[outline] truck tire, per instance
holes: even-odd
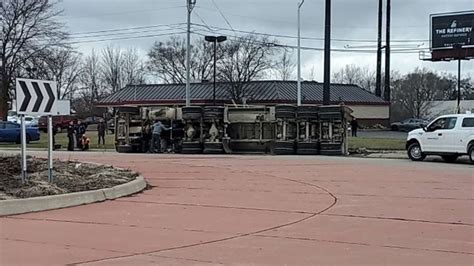
[[[182,110],[182,116],[183,120],[197,120],[201,119],[202,115],[202,108],[199,106],[191,106],[187,107],[183,107]]]
[[[219,142],[207,142],[209,143],[204,143],[204,147],[203,152],[205,154],[223,154],[224,152],[223,143]]]
[[[470,146],[468,152],[471,164],[472,163],[474,163],[474,144]]]
[[[426,155],[422,152],[420,144],[417,142],[410,144],[407,150],[408,156],[412,161],[423,161],[426,157]]]
[[[297,117],[298,119],[307,120],[317,120],[318,118],[318,110],[319,110],[317,106],[298,106],[297,109]]]
[[[278,119],[294,119],[296,116],[296,107],[291,105],[276,105],[275,108],[275,117]]]
[[[274,156],[275,155],[291,155],[295,154],[295,146],[294,142],[290,141],[277,141],[273,144],[273,148],[272,148]]]
[[[459,156],[457,155],[443,155],[441,156],[444,161],[448,163],[452,163],[456,161],[457,160]]]
[[[297,146],[296,150],[296,154],[299,155],[318,155],[319,153],[319,147],[318,143],[314,142],[299,142],[295,145]]]
[[[182,143],[181,152],[183,154],[200,154],[204,151],[203,150],[201,143],[197,142],[184,142]]]
[[[116,151],[119,153],[129,153],[133,152],[133,147],[129,145],[120,145],[116,146]]]
[[[224,116],[224,107],[218,106],[208,106],[203,108],[203,118],[206,120],[223,120]]]

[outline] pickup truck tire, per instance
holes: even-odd
[[[393,125],[392,127],[391,125],[391,130],[394,131],[399,131],[399,130],[398,126]]]
[[[459,156],[457,155],[444,155],[442,156],[441,156],[444,161],[448,163],[452,163],[456,161],[457,160]]]
[[[474,145],[471,145],[469,148],[468,152],[471,164],[472,163],[474,163]]]
[[[419,143],[414,143],[410,144],[407,150],[408,155],[411,160],[414,161],[423,161],[426,157],[426,155],[422,152],[421,147]]]

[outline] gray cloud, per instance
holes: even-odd
[[[59,6],[65,11],[61,18],[73,33],[162,24],[172,24],[186,22],[185,0],[63,0]],[[234,29],[296,36],[296,7],[299,0],[214,0]],[[429,30],[429,14],[472,9],[473,0],[399,0],[392,2],[392,40],[414,39],[423,41],[413,43],[409,47],[420,45],[428,48]],[[364,40],[376,40],[377,0],[333,0],[333,25],[332,38]],[[306,0],[302,10],[302,35],[310,37],[324,37],[324,0]],[[456,63],[433,63],[420,61],[417,54],[393,54],[392,69],[406,72],[418,67],[428,67],[439,71],[456,72]],[[106,45],[116,45],[124,48],[135,47],[144,55],[154,41],[166,40],[168,36],[76,44],[84,54],[93,49],[99,50]],[[212,0],[197,0],[197,4],[192,20],[196,23],[229,28],[226,22],[216,8]],[[360,64],[375,69],[375,54],[333,53],[333,69],[335,70],[348,63]],[[322,80],[322,51],[304,51],[303,75],[307,77],[314,66],[316,80]],[[182,31],[179,29],[164,31],[164,28],[157,28],[155,32],[151,32],[112,36],[120,37],[157,34]],[[474,75],[474,61],[463,62],[464,74]],[[358,46],[368,44],[355,42],[332,42],[333,48],[342,48],[346,45]],[[313,47],[323,47],[322,41],[304,40],[302,45]],[[74,35],[74,41],[88,41],[100,39],[100,37],[82,38],[78,35]],[[295,45],[297,40],[278,38],[280,43]],[[203,38],[198,35],[193,35],[193,38]],[[228,31],[221,33],[236,34]],[[393,43],[395,50],[398,43]],[[369,44],[375,47],[375,42]]]

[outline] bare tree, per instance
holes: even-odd
[[[146,68],[145,64],[138,54],[135,49],[130,49],[123,52],[122,75],[123,80],[123,84],[127,85],[128,84],[142,84],[146,82]]]
[[[106,94],[104,82],[102,65],[99,56],[93,49],[91,53],[85,58],[83,63],[82,70],[80,78],[81,86],[82,87],[80,96],[88,95],[86,97],[90,98],[90,102],[94,102],[100,99],[102,95]]]
[[[442,79],[437,73],[424,69],[416,69],[415,71],[406,75],[400,79],[394,82],[392,103],[394,111],[399,113],[403,116],[408,117],[422,118],[426,115],[428,110],[431,107],[429,102],[441,98],[446,88],[446,83],[444,83]]]
[[[123,85],[123,70],[122,72],[123,55],[122,51],[119,47],[108,46],[102,50],[102,58],[101,65],[102,73],[104,81],[108,88],[111,93],[114,93],[121,89]]]
[[[369,91],[373,92],[375,89],[375,81],[376,79],[375,72],[368,69],[368,67],[362,67],[350,64],[352,65],[347,65],[343,68],[333,74],[333,82],[339,83],[350,84],[354,84],[359,86]]]
[[[26,68],[26,62],[40,52],[47,48],[62,46],[63,42],[68,36],[63,30],[63,25],[54,19],[61,13],[55,8],[57,1],[45,0],[3,0],[0,10],[1,36],[0,44],[1,68],[1,82],[2,84],[0,94],[0,119],[5,119],[8,111],[8,102],[10,98],[14,80],[22,68]]]
[[[70,98],[78,88],[78,84],[82,69],[81,55],[68,46],[63,48],[57,48],[47,49],[39,53],[33,58],[27,61],[27,65],[30,65],[36,68],[35,78],[50,80],[53,80],[57,82],[57,94],[59,99]]]
[[[226,43],[224,46],[224,55],[219,64],[220,69],[219,74],[220,80],[228,82],[228,92],[230,97],[235,101],[241,103],[245,99],[252,99],[252,92],[248,90],[245,84],[251,81],[260,79],[264,77],[272,66],[272,58],[274,51],[269,41],[268,37],[259,37],[255,35],[248,35],[231,42]]]
[[[284,49],[282,54],[280,55],[279,56],[273,68],[273,69],[276,73],[277,78],[281,80],[289,80],[292,78],[295,68],[296,65],[293,59],[293,55],[288,49]]]
[[[158,42],[153,45],[148,54],[149,59],[148,63],[148,67],[150,71],[158,76],[164,83],[184,83],[186,80],[186,43],[183,38],[173,37],[166,42]],[[209,80],[212,76],[213,58],[213,50],[211,46],[202,40],[199,40],[194,43],[191,48],[191,79],[195,81]],[[222,56],[222,50],[218,48],[218,61]]]

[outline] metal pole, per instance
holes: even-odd
[[[390,76],[390,52],[391,54],[390,45],[390,35],[391,13],[391,0],[387,0],[386,15],[386,45],[385,50],[386,54],[385,69],[385,80],[384,97],[386,101],[390,102],[391,100]]]
[[[21,170],[22,183],[25,183],[27,180],[27,169],[26,150],[26,130],[25,119],[25,115],[22,114],[21,117],[21,160],[22,172]]]
[[[186,0],[187,2],[187,39],[186,46],[187,44],[186,53],[186,106],[190,106],[191,105],[190,100],[190,53],[191,47],[190,42],[191,28],[191,24],[192,0]]]
[[[53,141],[53,133],[52,116],[50,115],[48,115],[48,180],[51,184],[53,181],[53,176],[52,172],[53,166]]]
[[[214,42],[214,56],[213,77],[213,104],[215,107],[216,103],[216,60],[217,60],[216,56],[217,42],[217,37]]]
[[[381,88],[381,71],[382,65],[381,67],[382,61],[382,30],[383,4],[383,0],[379,0],[378,13],[378,29],[377,50],[377,54],[376,75],[376,83],[375,94],[380,97],[382,95]]]
[[[458,77],[457,84],[458,89],[457,92],[457,113],[460,114],[461,112],[461,59],[458,59]]]
[[[300,21],[300,10],[304,2],[304,0],[303,0],[299,3],[298,8],[297,16],[298,18],[298,28],[297,33],[298,37],[297,42],[297,105],[301,107],[301,43],[300,26],[301,28]]]
[[[323,105],[329,105],[330,103],[330,61],[331,39],[330,41],[331,35],[331,0],[326,0],[325,5],[325,34],[324,57],[324,76],[323,99]]]

